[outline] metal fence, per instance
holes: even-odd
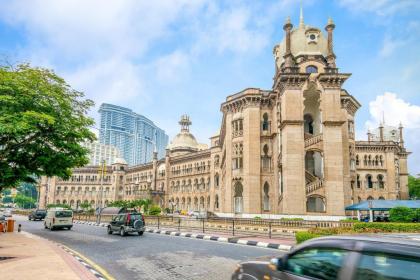
[[[204,233],[216,233],[234,236],[250,236],[274,238],[294,238],[294,233],[298,231],[305,230],[309,228],[352,227],[353,223],[349,222],[321,221],[287,220],[248,219],[236,218],[194,218],[179,216],[145,216],[145,222],[148,227],[153,227],[157,229],[168,229],[180,231],[188,231]],[[91,215],[75,214],[74,218],[77,220],[101,223],[109,223],[115,215],[105,215],[97,216]]]

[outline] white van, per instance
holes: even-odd
[[[66,209],[62,208],[50,208],[47,212],[44,222],[44,225],[47,230],[48,227],[51,231],[52,230],[59,228],[66,228],[71,229],[73,225],[73,211],[71,210]]]

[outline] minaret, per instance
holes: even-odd
[[[403,132],[403,127],[401,122],[400,121],[399,128],[399,134],[400,132],[399,143],[401,148],[404,148]]]
[[[285,31],[286,41],[286,49],[285,54],[283,57],[285,62],[284,63],[284,72],[288,73],[292,72],[292,68],[294,64],[293,56],[291,52],[291,31],[293,27],[293,26],[290,20],[290,17],[287,17],[286,21],[283,27],[284,31]]]
[[[380,134],[380,140],[381,142],[384,141],[384,127],[383,122],[380,122],[379,130]]]
[[[335,27],[335,25],[330,17],[326,26],[325,29],[327,31],[328,35],[328,52],[327,59],[328,67],[332,68],[336,68],[335,59],[336,57],[333,51],[333,31]]]

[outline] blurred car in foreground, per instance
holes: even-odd
[[[420,235],[373,235],[369,236],[338,236],[322,237],[307,241],[293,249],[282,257],[264,261],[249,261],[240,263],[231,278],[244,280],[253,279],[286,279],[290,280],[301,279],[405,279],[420,279]]]
[[[28,216],[28,220],[43,220],[46,216],[47,211],[42,209],[37,209],[37,210],[30,212]]]

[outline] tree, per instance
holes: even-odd
[[[391,222],[412,222],[413,219],[415,214],[413,210],[407,207],[402,206],[391,208],[389,212],[390,216],[389,218]]]
[[[411,175],[409,175],[408,180],[408,184],[409,194],[411,198],[416,199],[420,198],[420,177],[417,177],[417,178]]]
[[[87,111],[94,105],[92,100],[83,100],[84,94],[71,88],[63,79],[50,70],[30,67],[27,63],[16,67],[10,66],[0,66],[0,189],[15,186],[22,182],[34,183],[37,177],[44,175],[49,176],[57,176],[66,180],[70,177],[72,168],[82,166],[88,163],[88,150],[79,144],[82,142],[95,140],[95,136],[88,128],[94,124],[93,119],[87,116]]]
[[[30,208],[34,208],[35,206],[35,199],[32,198],[28,196],[26,196],[22,194],[17,194],[15,198],[14,197],[14,202],[20,207],[26,209]]]
[[[153,202],[149,199],[144,199],[143,202],[143,211],[145,214],[149,214],[149,208],[152,203]]]
[[[90,210],[92,206],[91,203],[87,202],[82,202],[80,205],[81,208],[85,211],[89,210],[89,208]]]
[[[47,204],[46,208],[48,209],[53,208],[58,208],[71,209],[71,207],[67,204]]]

